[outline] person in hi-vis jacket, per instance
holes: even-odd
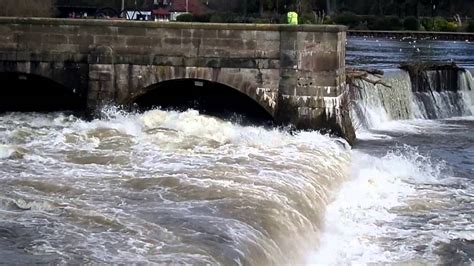
[[[287,14],[287,23],[291,25],[297,25],[298,23],[298,15],[297,13],[293,11],[289,11]]]

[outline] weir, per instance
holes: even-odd
[[[81,101],[85,101],[85,108],[92,112],[105,104],[130,105],[145,98],[163,83],[170,81],[188,80],[192,83],[232,89],[253,101],[263,109],[279,124],[291,124],[300,129],[318,129],[341,136],[352,142],[355,137],[349,115],[349,109],[345,103],[346,90],[345,75],[345,52],[346,28],[342,26],[230,24],[164,23],[129,21],[115,21],[20,18],[0,18],[0,73],[13,73],[33,75],[51,80],[64,87]]]
[[[424,119],[440,119],[461,116],[466,116],[474,114],[474,94],[474,81],[470,72],[453,64],[403,64],[400,69],[387,70],[379,82],[368,82],[368,80],[378,81],[379,77],[371,75],[363,79],[357,78],[352,80],[349,85],[351,90],[352,108],[351,112],[353,121],[355,127],[368,129],[376,127],[382,123],[393,120]]]

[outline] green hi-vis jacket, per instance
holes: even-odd
[[[298,23],[298,14],[295,12],[292,11],[287,13],[287,18],[288,24],[295,25],[299,24]]]

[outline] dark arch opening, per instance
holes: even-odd
[[[204,114],[214,116],[242,124],[263,125],[269,126],[273,124],[273,117],[259,104],[253,99],[237,90],[225,85],[219,83],[201,80],[187,79],[178,79],[159,83],[151,86],[147,93],[138,97],[134,102],[139,110],[143,111],[155,108],[160,108],[170,110],[184,111],[190,109],[194,109],[199,111]]]
[[[27,74],[10,72],[0,73],[0,112],[10,111],[29,112],[44,112],[69,110],[74,111],[80,111],[85,110],[86,104],[86,98],[79,93],[56,82],[47,78],[31,74]]]

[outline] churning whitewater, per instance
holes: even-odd
[[[458,74],[457,88],[451,88],[447,85],[443,85],[441,90],[436,90],[437,84],[440,80],[439,76],[446,76],[440,70],[437,76],[435,71],[429,71],[427,76],[429,87],[424,91],[413,91],[413,87],[412,82],[408,73],[399,69],[387,69],[384,75],[384,85],[378,84],[374,84],[361,80],[355,80],[354,90],[351,96],[354,100],[352,115],[356,127],[362,134],[365,129],[375,129],[390,121],[414,119],[422,120],[431,119],[440,119],[454,117],[469,116],[474,114],[474,108],[471,99],[474,99],[474,83],[473,78],[470,72],[466,70],[462,71]]]
[[[261,265],[303,262],[309,251],[317,248],[325,208],[336,188],[350,177],[350,151],[343,140],[333,139],[315,132],[303,132],[292,135],[282,130],[237,125],[190,110],[183,112],[154,110],[141,114],[129,114],[110,108],[104,112],[106,118],[89,122],[60,113],[41,114],[31,113],[11,113],[0,116],[0,176],[1,180],[0,197],[0,256],[3,263],[81,263],[90,262],[129,263],[133,262],[176,263],[246,264]]]
[[[415,91],[409,73],[393,67],[408,57],[438,61],[454,58],[466,66],[472,65],[473,44],[418,40],[416,50],[408,40],[370,40],[349,38],[348,65],[360,64],[386,68],[383,83],[376,85],[358,80],[351,91],[352,103],[351,117],[357,130],[358,141],[351,150],[345,141],[315,132],[293,132],[260,126],[246,126],[201,114],[197,110],[177,111],[151,110],[142,114],[125,112],[113,107],[102,109],[101,119],[87,121],[66,113],[0,113],[0,264],[22,264],[143,263],[235,265],[270,265],[423,264],[472,265],[474,258],[474,93],[474,82],[470,71],[460,71],[455,89],[440,85],[439,78],[447,76],[436,72],[426,73],[426,87]]]
[[[384,85],[376,85],[360,80],[356,82],[352,115],[357,127],[359,141],[352,154],[351,180],[343,184],[338,196],[327,208],[320,248],[308,257],[307,264],[337,265],[382,263],[468,265],[474,263],[474,178],[474,113],[473,80],[470,71],[459,72],[458,88],[443,86],[440,91],[432,90],[421,92],[413,91],[410,77],[406,71],[393,69],[385,72]],[[430,79],[430,87],[439,85]],[[436,76],[428,72],[428,78]],[[425,120],[430,118],[438,120]]]

